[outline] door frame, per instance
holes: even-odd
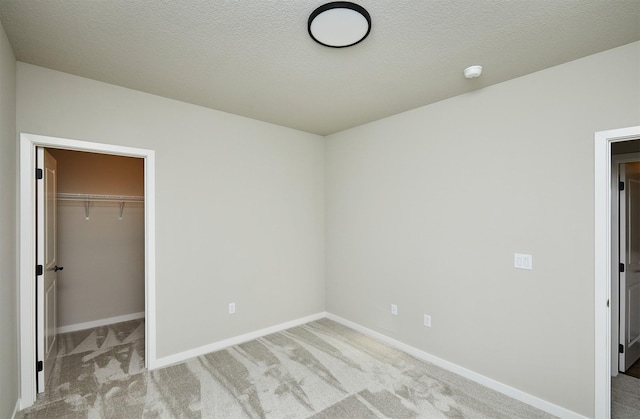
[[[594,338],[595,360],[595,417],[602,418],[610,418],[611,410],[611,358],[612,354],[611,341],[611,307],[612,253],[612,166],[611,143],[640,139],[640,126],[603,131],[595,133],[594,156],[594,190],[595,196],[594,203],[595,251],[594,255],[595,281],[594,299],[595,309],[595,329]]]
[[[140,158],[144,159],[145,230],[145,367],[149,370],[156,368],[156,311],[155,288],[156,279],[155,262],[155,151],[151,150],[45,136],[25,133],[21,133],[19,148],[19,249],[19,298],[18,305],[20,372],[20,410],[30,407],[36,401],[36,337],[35,270],[36,260],[35,256],[36,242],[35,218],[36,214],[35,193],[36,147],[55,148]]]

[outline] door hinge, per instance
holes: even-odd
[[[37,361],[36,366],[36,371],[39,372],[43,371],[43,361]]]
[[[39,180],[43,179],[43,170],[39,168],[37,168],[36,171],[36,179]]]
[[[619,182],[619,190],[622,191],[624,190],[624,182],[620,181],[622,182]]]
[[[622,263],[620,263],[619,266],[619,271],[620,273],[624,273],[625,271],[625,265]]]
[[[620,354],[624,353],[624,348],[623,344],[619,344],[619,353],[622,353]]]
[[[36,275],[38,276],[43,275],[43,265],[37,265],[36,268]]]

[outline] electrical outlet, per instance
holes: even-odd
[[[393,304],[391,306],[391,314],[397,316],[398,314],[398,309],[397,305]]]
[[[424,326],[427,327],[431,327],[431,316],[426,314],[424,314]]]
[[[229,313],[230,314],[234,314],[236,310],[236,306],[235,303],[230,303],[228,307]]]

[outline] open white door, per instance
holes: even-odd
[[[61,269],[57,264],[56,239],[56,222],[57,164],[55,159],[43,148],[37,147],[37,194],[36,217],[37,230],[36,234],[37,242],[37,267],[36,271],[37,279],[36,293],[37,345],[37,392],[42,393],[45,389],[45,378],[56,352],[57,281],[57,271]]]
[[[619,173],[621,185],[619,210],[620,214],[620,300],[620,339],[619,370],[624,372],[640,358],[640,163],[627,163],[620,165]]]

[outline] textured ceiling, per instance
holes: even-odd
[[[640,39],[640,0],[360,0],[372,17],[372,31],[367,39],[354,47],[339,49],[326,48],[311,40],[307,32],[307,17],[323,0],[217,0],[101,0],[0,0],[0,18],[18,60],[29,63],[322,135],[329,134],[634,41]],[[475,63],[485,66],[480,79],[467,80],[461,75],[464,68]]]

